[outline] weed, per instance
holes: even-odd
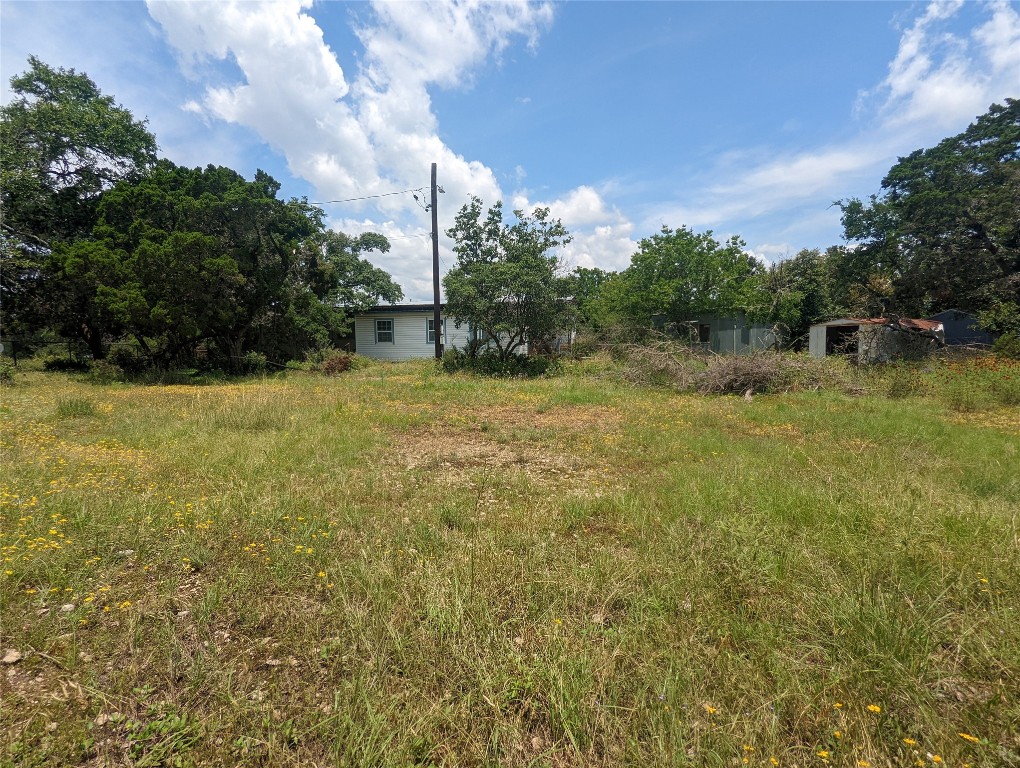
[[[694,382],[709,360],[676,358],[694,374],[686,388],[634,385],[623,373],[628,358],[569,362],[558,378],[508,379],[439,375],[432,360],[349,370],[340,381],[297,373],[274,378],[209,380],[202,386],[93,385],[86,388],[96,420],[53,417],[61,402],[82,399],[83,384],[74,376],[23,370],[0,411],[4,474],[0,481],[0,596],[4,666],[0,764],[29,765],[636,765],[875,765],[913,765],[936,753],[945,764],[990,768],[1019,762],[1010,683],[1019,678],[1020,557],[1014,543],[1020,410],[1008,401],[1017,369],[999,357],[934,362],[909,369],[918,382],[915,396],[887,399],[890,371],[784,357],[781,392],[752,400],[698,395]],[[942,405],[953,382],[992,398],[988,411],[967,415]]]
[[[96,415],[96,408],[94,402],[88,398],[78,397],[63,397],[57,400],[56,414],[60,418],[69,418],[92,417]]]

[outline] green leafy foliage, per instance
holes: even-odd
[[[113,340],[131,338],[149,367],[193,363],[201,343],[207,364],[237,371],[251,368],[252,353],[264,360],[301,358],[310,349],[325,347],[348,330],[350,312],[383,300],[395,302],[403,295],[390,276],[362,258],[367,252],[389,250],[385,237],[371,232],[354,237],[325,229],[322,211],[303,200],[279,200],[279,183],[260,170],[250,182],[231,169],[214,166],[189,170],[155,158],[155,138],[82,73],[50,67],[32,57],[29,71],[11,80],[16,99],[2,109],[2,152],[3,230],[0,240],[5,333],[27,335],[45,329],[86,342],[93,360],[104,359]]]
[[[531,356],[520,354],[501,355],[495,350],[485,350],[477,354],[455,348],[445,350],[441,363],[443,370],[449,373],[466,372],[497,378],[530,378],[551,375],[559,371],[560,367],[556,358],[544,356]]]
[[[924,316],[953,306],[983,312],[1002,302],[1015,302],[1020,290],[1020,101],[1007,98],[1004,105],[995,104],[960,135],[945,139],[933,148],[918,150],[899,160],[882,181],[882,192],[865,203],[857,199],[839,202],[846,239],[861,244],[854,251],[854,265],[860,285],[884,288],[888,305],[902,315]]]
[[[456,241],[457,264],[443,279],[449,313],[459,324],[465,323],[491,341],[501,360],[509,359],[520,345],[547,342],[573,321],[574,311],[568,300],[571,284],[561,273],[561,262],[551,251],[569,242],[571,237],[559,220],[551,218],[548,208],[536,208],[530,216],[515,210],[516,223],[504,224],[501,201],[490,207],[483,219],[483,202],[474,196],[458,213],[448,235]]]
[[[608,280],[603,287],[604,316],[639,328],[651,328],[654,318],[661,318],[668,323],[684,323],[703,313],[759,309],[755,289],[764,270],[763,266],[744,250],[745,243],[733,236],[723,244],[715,240],[711,232],[697,233],[685,226],[675,230],[664,226],[659,233],[640,241],[638,251],[631,257],[631,265],[619,275]]]
[[[14,98],[0,109],[0,259],[0,294],[4,302],[4,331],[21,335],[60,315],[63,308],[53,297],[63,291],[58,278],[47,273],[46,264],[50,248],[86,235],[95,223],[97,206],[102,192],[121,180],[137,178],[155,160],[156,142],[143,121],[135,121],[130,112],[100,92],[93,81],[76,70],[50,67],[34,56],[29,58],[29,70],[9,81]]]

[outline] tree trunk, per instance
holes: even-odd
[[[103,343],[102,334],[97,332],[86,323],[83,323],[81,327],[81,336],[88,346],[93,359],[97,360],[101,360],[105,359],[107,351]]]

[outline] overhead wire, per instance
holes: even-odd
[[[403,190],[364,196],[351,198],[316,202],[309,202],[310,205],[323,205],[358,201],[396,195],[400,194],[420,192],[424,194],[425,187],[420,187]]]

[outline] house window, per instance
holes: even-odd
[[[394,343],[393,319],[375,319],[375,343]]]
[[[428,318],[426,321],[426,343],[431,344],[435,344],[435,333],[434,318]],[[445,318],[441,320],[441,325],[442,341],[445,342],[446,330],[446,321]]]

